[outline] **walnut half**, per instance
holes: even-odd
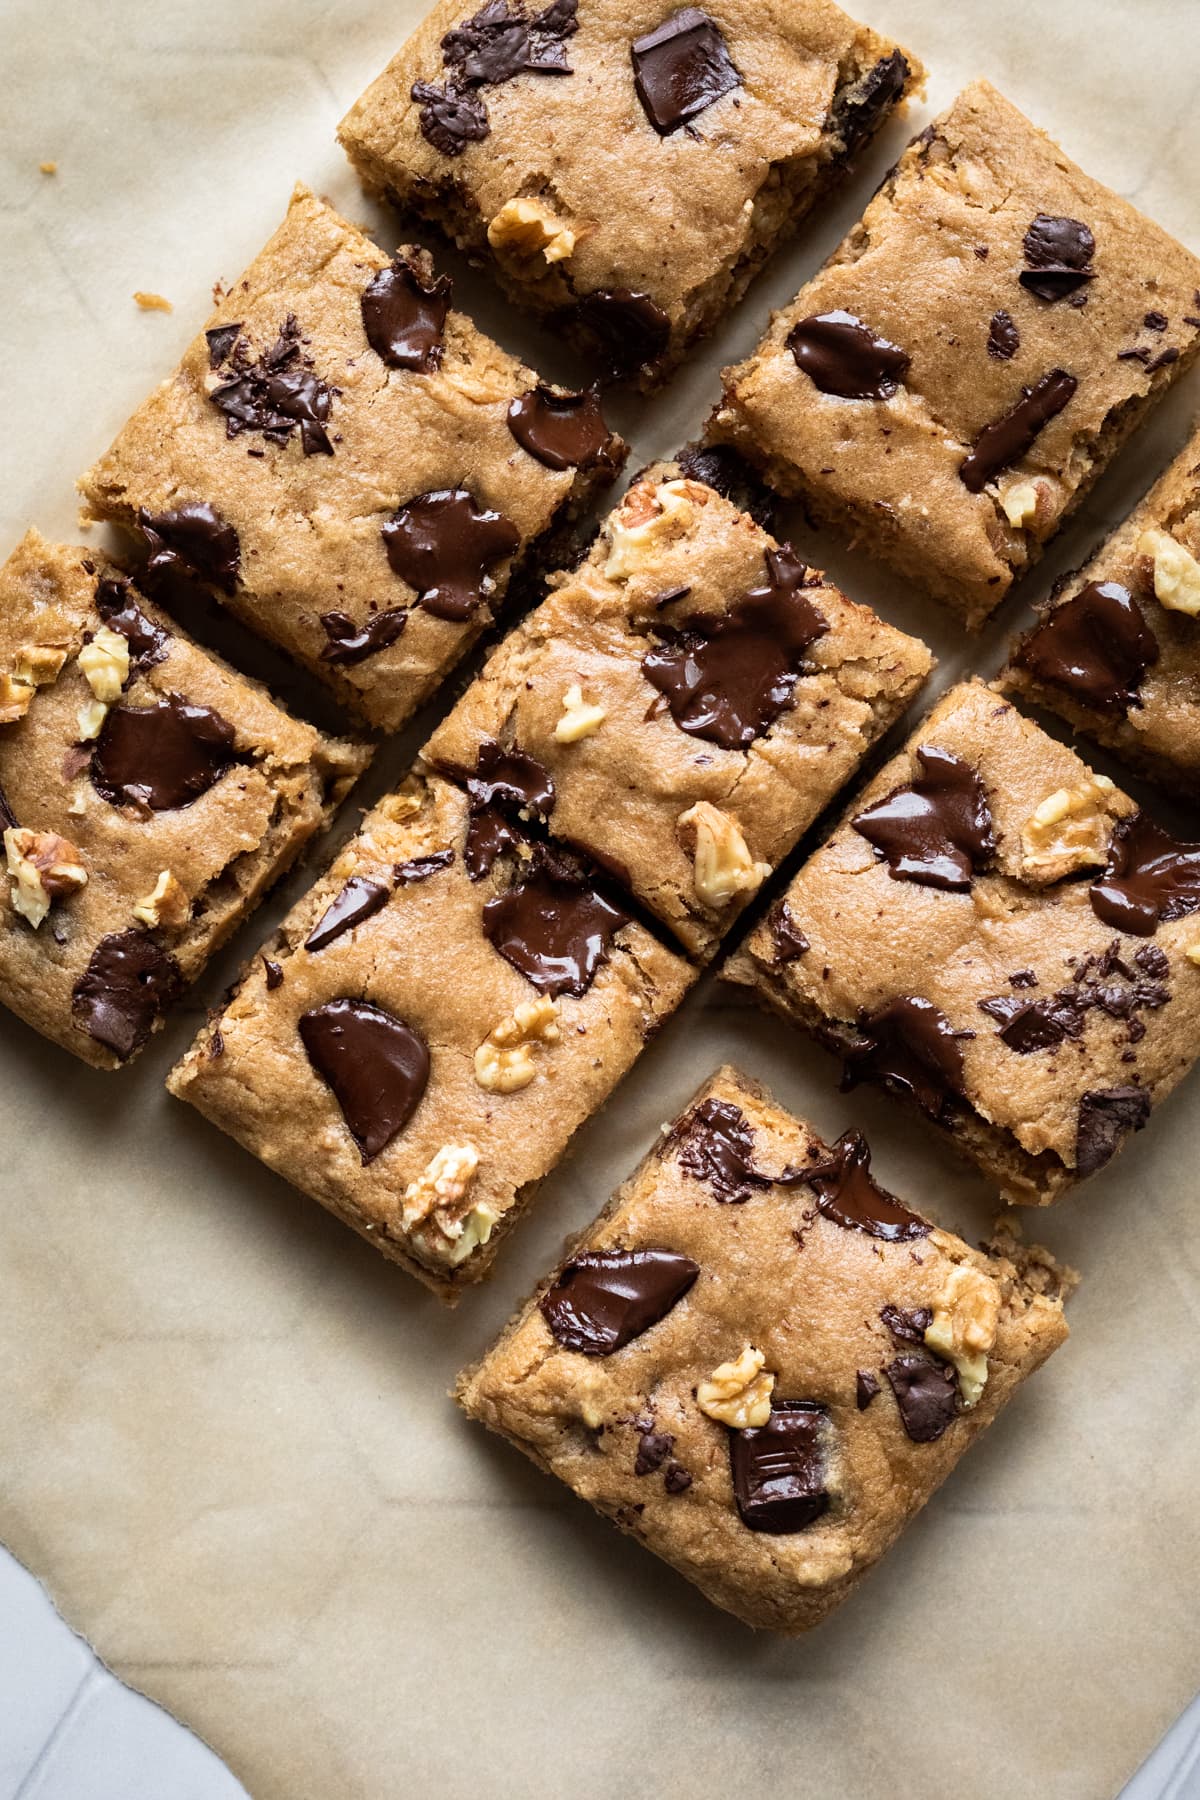
[[[475,1052],[474,1065],[476,1082],[488,1092],[509,1093],[521,1090],[532,1082],[536,1073],[535,1052],[540,1045],[556,1043],[559,1039],[558,1008],[554,1000],[542,995],[538,999],[518,1005],[512,1015],[499,1023]]]
[[[769,1421],[775,1376],[763,1370],[764,1353],[748,1344],[736,1359],[719,1365],[708,1380],[700,1383],[697,1389],[697,1404],[707,1416],[734,1429],[763,1426]]]
[[[988,1354],[995,1343],[1001,1298],[996,1283],[972,1264],[964,1263],[953,1266],[944,1289],[934,1304],[933,1319],[924,1332],[924,1341],[935,1353],[956,1366],[964,1409],[974,1408],[982,1394],[988,1375]]]
[[[1137,544],[1137,552],[1147,563],[1151,572],[1155,597],[1165,609],[1193,616],[1200,614],[1200,563],[1183,544],[1166,532],[1152,528],[1142,533]]]
[[[53,832],[36,832],[27,828],[11,827],[3,835],[8,874],[13,883],[12,906],[36,930],[46,917],[53,900],[67,897],[87,884],[88,874],[76,845]]]
[[[693,883],[696,896],[705,907],[715,910],[723,909],[738,893],[753,894],[771,872],[770,863],[754,861],[737,822],[707,801],[699,801],[678,817],[676,830],[680,841],[693,857]]]

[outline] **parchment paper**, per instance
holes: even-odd
[[[1200,1149],[1194,1078],[1109,1172],[1033,1229],[1085,1273],[1070,1344],[1031,1385],[844,1612],[805,1643],[756,1640],[510,1451],[461,1420],[445,1396],[452,1379],[720,1057],[737,1059],[829,1134],[861,1123],[889,1185],[976,1237],[991,1216],[989,1191],[880,1097],[838,1097],[833,1063],[708,981],[576,1147],[505,1254],[494,1283],[453,1315],[163,1092],[162,1077],[202,1014],[310,874],[302,874],[247,928],[135,1069],[113,1077],[87,1071],[4,1015],[0,1027],[0,1532],[119,1675],[173,1709],[217,1747],[259,1800],[654,1797],[739,1792],[925,1800],[1093,1800],[1113,1793],[1197,1688],[1197,1171]],[[236,276],[280,217],[298,175],[360,219],[370,216],[332,138],[336,120],[419,17],[421,0],[0,0],[0,305],[4,342],[0,543],[5,553],[27,524],[73,533],[72,483],[199,326],[214,276]],[[986,73],[1089,168],[1199,246],[1196,1],[862,0],[859,10],[915,48],[933,69],[928,104],[879,143],[846,197],[773,266],[726,329],[662,399],[617,408],[638,464],[691,435],[716,395],[716,370],[753,347],[770,307],[794,293],[859,209],[902,141],[974,74]],[[941,682],[971,667],[993,670],[1026,594],[976,643],[922,597],[797,525],[799,546],[896,623],[923,633],[942,657]],[[1033,585],[1037,595],[1134,501],[1181,442],[1198,393],[1194,382],[1136,443]],[[491,331],[566,377],[572,368],[469,275],[457,293]],[[368,793],[402,766],[428,720],[388,751]],[[170,296],[173,316],[137,312],[136,288]]]

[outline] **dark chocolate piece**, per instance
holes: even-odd
[[[991,812],[986,792],[976,770],[956,755],[931,745],[918,748],[916,755],[922,774],[909,785],[900,787],[853,818],[852,827],[868,840],[888,863],[891,876],[948,891],[968,891],[975,875],[985,867],[995,850]]]
[[[459,89],[448,83],[443,85],[418,80],[412,87],[410,98],[419,105],[419,128],[426,139],[442,156],[453,157],[460,155],[469,143],[483,140],[491,131],[485,104],[477,92],[469,89]]]
[[[1043,376],[1033,387],[1022,389],[1022,398],[1006,413],[983,429],[960,466],[960,478],[971,493],[979,493],[1004,469],[1025,455],[1047,424],[1067,406],[1079,385],[1074,376],[1059,368]]]
[[[440,367],[444,352],[444,330],[452,299],[452,281],[447,275],[427,281],[421,271],[406,259],[399,258],[375,275],[362,294],[361,308],[364,330],[370,346],[389,367],[429,374]]]
[[[905,1432],[911,1441],[918,1443],[933,1442],[940,1438],[958,1415],[958,1391],[953,1371],[929,1358],[917,1356],[899,1356],[886,1368],[885,1373],[892,1388]]]
[[[392,608],[371,614],[361,626],[343,612],[334,611],[320,615],[320,622],[330,641],[321,652],[321,661],[338,665],[356,664],[378,653],[398,640],[408,623],[408,609]]]
[[[763,585],[749,590],[723,613],[693,616],[678,630],[660,627],[664,640],[643,657],[642,672],[667,701],[672,716],[681,730],[729,749],[745,749],[766,733],[792,701],[807,649],[829,626],[805,589],[810,583],[809,571],[788,545],[765,552],[766,578]]]
[[[633,41],[631,49],[635,88],[649,122],[660,135],[668,135],[741,85],[741,77],[731,59],[721,29],[709,15],[694,7],[687,7],[672,15],[653,31]]]
[[[506,748],[491,739],[485,739],[478,748],[475,771],[468,779],[467,786],[471,807],[478,812],[496,806],[532,814],[543,820],[549,817],[555,805],[555,789],[549,773],[541,763],[514,744]]]
[[[941,1122],[952,1109],[953,1100],[965,1098],[962,1055],[957,1036],[944,1014],[931,1002],[919,996],[900,996],[861,1022],[859,1036],[846,1047],[843,1092],[868,1079],[912,1099],[929,1117]]]
[[[800,320],[787,335],[786,343],[798,366],[822,393],[849,399],[881,401],[895,395],[912,361],[907,352],[874,334],[859,318],[841,309]]]
[[[346,883],[305,939],[304,948],[311,953],[317,953],[341,936],[382,909],[390,896],[390,889],[385,885],[356,875]]]
[[[772,1402],[770,1419],[764,1426],[729,1432],[730,1460],[736,1504],[743,1524],[752,1531],[780,1534],[795,1533],[811,1525],[828,1510],[829,1496],[825,1486],[824,1440],[828,1417],[823,1407],[808,1401],[782,1400]]]
[[[538,1304],[555,1340],[565,1349],[594,1357],[612,1354],[662,1320],[689,1291],[700,1272],[699,1265],[684,1255],[663,1248],[584,1253],[567,1264]]]
[[[1108,868],[1089,888],[1092,908],[1101,921],[1115,930],[1139,936],[1152,936],[1160,922],[1176,919],[1200,909],[1200,843],[1181,842],[1156,824],[1146,813],[1139,812],[1117,821],[1110,839]]]
[[[806,1168],[807,1181],[817,1190],[819,1213],[843,1228],[857,1230],[888,1242],[907,1241],[926,1236],[932,1228],[875,1181],[870,1171],[870,1149],[860,1133],[849,1130],[838,1139],[830,1156]]]
[[[664,1488],[667,1494],[675,1496],[684,1492],[692,1485],[693,1477],[689,1471],[678,1463],[671,1462],[664,1473]]]
[[[772,532],[777,502],[755,469],[732,446],[692,444],[681,450],[675,460],[683,476],[707,485],[750,517],[764,530]]]
[[[253,361],[242,337],[236,340],[223,365],[229,379],[209,392],[209,400],[225,416],[227,435],[232,438],[247,430],[260,431],[273,441],[283,445],[298,427],[304,455],[333,454],[333,445],[325,428],[330,415],[334,390],[313,372],[310,358],[303,356],[301,331],[295,315],[288,315],[274,344]]]
[[[580,392],[558,392],[539,382],[534,389],[510,402],[507,414],[507,426],[518,444],[544,466],[558,473],[574,467],[589,468],[607,459],[611,462],[612,436],[603,416],[596,387]]]
[[[988,354],[998,360],[1011,360],[1020,347],[1020,333],[1015,323],[1007,311],[999,310],[993,316],[990,323],[987,344]]]
[[[648,1430],[641,1432],[633,1471],[636,1476],[643,1476],[657,1471],[667,1459],[673,1449],[675,1441],[674,1435]]]
[[[498,511],[479,507],[471,494],[463,489],[429,491],[405,503],[381,529],[386,552],[392,570],[419,594],[418,604],[434,616],[452,622],[464,622],[495,586],[490,569],[519,549],[520,535],[515,525]]]
[[[872,1372],[859,1369],[856,1374],[856,1409],[864,1412],[880,1391],[879,1379]]]
[[[694,1178],[706,1182],[719,1202],[741,1204],[748,1200],[752,1192],[768,1185],[767,1179],[754,1168],[754,1137],[747,1120],[739,1108],[730,1102],[711,1096],[694,1108],[675,1128],[672,1136],[681,1166]]]
[[[808,952],[811,946],[807,937],[797,924],[785,900],[781,898],[771,910],[768,918],[774,947],[774,962],[778,967],[797,960]]]
[[[1039,214],[1025,233],[1023,247],[1027,266],[1017,277],[1023,287],[1050,303],[1072,296],[1083,286],[1096,277],[1090,262],[1095,250],[1095,238],[1086,224],[1072,218]]]
[[[1075,596],[1050,610],[1017,647],[1016,664],[1048,684],[1060,688],[1085,705],[1106,713],[1123,713],[1138,702],[1138,693],[1147,670],[1157,662],[1160,648],[1135,598],[1117,582],[1090,582]]]
[[[137,513],[137,526],[150,551],[146,574],[152,577],[177,574],[208,582],[229,596],[236,591],[240,560],[240,544],[237,530],[207,502],[194,502],[155,515],[142,508]]]
[[[332,1091],[365,1165],[378,1156],[411,1119],[424,1093],[429,1077],[430,1057],[422,1037],[399,1018],[365,1001],[342,998],[327,1003],[303,1014],[297,1026],[311,1066]]]
[[[442,869],[451,865],[454,860],[454,852],[448,849],[434,852],[422,857],[412,859],[402,864],[393,865],[392,872],[393,878],[397,885],[405,885],[423,882]]]
[[[206,330],[205,335],[208,346],[210,367],[215,371],[228,361],[243,330],[243,324],[238,322]]]
[[[102,937],[91,956],[86,970],[73,986],[72,1014],[86,1032],[124,1062],[147,1041],[158,1018],[182,991],[183,981],[178,964],[154,934],[135,928]]]
[[[902,98],[910,67],[902,52],[898,49],[880,60],[851,86],[835,96],[828,127],[842,139],[845,157],[849,157],[874,133],[885,115]]]
[[[284,983],[284,972],[280,962],[263,957],[263,962],[265,977],[265,983],[267,991],[275,991]]]
[[[555,997],[565,994],[581,998],[610,953],[613,935],[629,922],[629,915],[597,894],[581,879],[546,860],[506,892],[492,897],[484,904],[482,926],[489,943],[539,992]]]
[[[556,0],[530,18],[520,4],[510,5],[507,0],[490,0],[477,13],[441,38],[444,63],[455,71],[455,78],[468,87],[500,85],[522,74],[568,75],[572,72],[566,62],[565,39],[577,32],[577,0]]]
[[[578,330],[591,354],[598,360],[609,378],[620,381],[656,363],[666,351],[670,337],[670,320],[665,311],[646,294],[625,288],[596,289],[581,297],[569,314],[570,324]]]
[[[919,1345],[924,1343],[924,1334],[932,1322],[933,1316],[932,1310],[928,1308],[903,1309],[890,1304],[881,1309],[879,1317],[895,1340]]]
[[[978,1001],[980,1011],[1001,1022],[997,1035],[1012,1051],[1023,1055],[1058,1046],[1068,1037],[1077,1037],[1082,1028],[1083,1014],[1075,996],[1069,991],[1030,1002],[1003,995]]]
[[[1146,1090],[1133,1086],[1120,1086],[1085,1092],[1079,1103],[1075,1152],[1077,1174],[1082,1177],[1089,1176],[1109,1162],[1129,1134],[1143,1129],[1151,1114],[1151,1099]]]
[[[97,585],[95,599],[96,609],[106,626],[124,636],[128,644],[131,663],[144,671],[162,662],[169,653],[170,634],[150,619],[133,598],[133,586],[128,580],[103,577]]]
[[[1169,328],[1169,318],[1159,310],[1150,310],[1144,316],[1143,323],[1146,328],[1159,333],[1164,332]]]
[[[94,787],[109,803],[161,811],[187,806],[211,788],[239,758],[234,727],[213,709],[188,703],[175,693],[142,707],[120,702],[109,708],[91,756],[90,775]]]

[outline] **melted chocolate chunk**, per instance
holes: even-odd
[[[774,948],[774,962],[778,967],[797,960],[810,950],[810,942],[793,917],[785,899],[781,899],[772,909],[768,920]]]
[[[1004,415],[984,428],[960,466],[960,478],[971,493],[978,493],[1004,469],[1025,455],[1047,424],[1068,405],[1078,386],[1077,378],[1062,370],[1053,370],[1041,378],[1032,388],[1022,389],[1022,398]]]
[[[1156,824],[1142,811],[1118,821],[1110,837],[1108,869],[1090,887],[1092,909],[1101,921],[1115,930],[1138,936],[1152,936],[1160,922],[1176,919],[1200,909],[1200,843],[1181,842]]]
[[[731,59],[721,29],[711,17],[693,6],[677,12],[653,31],[633,42],[631,49],[636,92],[651,126],[662,136],[671,133],[741,85],[741,77]]]
[[[381,529],[391,569],[419,594],[418,604],[435,617],[452,622],[464,622],[495,586],[490,571],[496,564],[515,553],[521,543],[517,526],[497,511],[481,508],[466,489],[436,490],[409,500]]]
[[[857,316],[839,310],[801,320],[789,332],[786,343],[798,366],[822,393],[850,399],[883,401],[896,393],[912,361],[907,352],[877,336]]]
[[[643,1476],[657,1471],[667,1459],[673,1449],[675,1440],[673,1435],[646,1430],[640,1434],[634,1468],[634,1475]]]
[[[666,351],[670,338],[670,320],[665,311],[646,294],[625,288],[596,289],[579,299],[570,313],[570,322],[583,339],[587,349],[600,363],[609,379],[620,380],[656,363]]]
[[[565,40],[577,31],[577,0],[558,0],[530,18],[520,4],[510,5],[507,0],[490,0],[474,16],[446,34],[440,42],[445,63],[454,70],[458,80],[468,86],[500,85],[524,73],[567,75],[572,73],[566,61]]]
[[[802,1531],[823,1515],[830,1504],[825,1485],[824,1444],[827,1416],[824,1407],[808,1401],[782,1400],[772,1402],[770,1419],[764,1426],[729,1432],[731,1471],[737,1508],[743,1524],[752,1531],[786,1534]]]
[[[1083,1014],[1076,998],[1070,991],[1032,1002],[1025,1002],[1013,996],[998,996],[978,1001],[979,1008],[988,1016],[1001,1022],[997,1035],[1012,1051],[1023,1055],[1058,1046],[1068,1037],[1077,1037],[1082,1029]]]
[[[594,466],[606,460],[612,463],[612,438],[601,409],[597,390],[592,388],[582,392],[557,392],[539,382],[534,389],[510,402],[507,415],[508,428],[518,444],[543,465],[556,472]]]
[[[371,347],[389,367],[430,374],[441,366],[444,350],[444,330],[452,299],[452,281],[447,275],[430,281],[407,259],[397,258],[390,266],[378,272],[365,289],[360,300],[364,332]]]
[[[858,1370],[856,1376],[856,1400],[857,1410],[864,1411],[880,1391],[880,1385],[876,1376],[870,1371]]]
[[[1002,310],[996,312],[991,319],[987,344],[988,355],[998,360],[1011,360],[1020,347],[1021,340],[1019,330],[1008,312]]]
[[[408,623],[408,610],[403,608],[393,608],[372,614],[361,626],[343,612],[330,612],[320,616],[320,622],[330,641],[321,652],[321,661],[338,665],[356,664],[378,653],[398,640]]]
[[[412,85],[411,97],[420,107],[419,126],[423,136],[442,156],[453,157],[460,155],[469,143],[484,140],[490,131],[487,109],[478,93],[469,89],[461,90],[453,86],[419,81]]]
[[[1074,597],[1053,608],[1019,645],[1015,661],[1041,681],[1064,690],[1085,705],[1106,713],[1123,713],[1138,702],[1139,689],[1148,669],[1159,659],[1159,646],[1138,604],[1125,587],[1115,582],[1090,582]]]
[[[333,454],[333,445],[326,429],[335,390],[313,373],[311,359],[303,356],[301,330],[294,315],[288,315],[274,345],[253,361],[243,338],[237,338],[223,365],[227,379],[209,393],[210,402],[225,416],[227,436],[233,438],[248,430],[261,432],[276,443],[284,444],[298,427],[304,455]]]
[[[1023,245],[1027,267],[1017,277],[1023,287],[1050,303],[1069,297],[1096,276],[1090,264],[1095,250],[1094,236],[1086,225],[1072,218],[1039,214],[1026,232]]]
[[[198,501],[156,515],[141,507],[137,515],[137,526],[150,551],[146,574],[152,577],[176,574],[208,582],[230,596],[235,592],[240,564],[240,544],[237,530],[208,503]]]
[[[265,983],[267,991],[274,991],[284,984],[284,972],[279,962],[264,957],[263,962],[265,977]]]
[[[566,993],[578,998],[585,994],[610,953],[613,936],[629,921],[629,915],[594,892],[583,878],[546,858],[541,865],[503,894],[494,896],[485,903],[482,922],[484,934],[495,950],[539,992],[555,997]]]
[[[990,808],[985,789],[976,771],[959,757],[933,746],[922,746],[916,753],[922,774],[908,786],[899,788],[852,819],[853,828],[867,839],[887,862],[891,876],[948,891],[965,891],[996,850]]]
[[[680,1164],[692,1177],[708,1184],[718,1202],[740,1204],[746,1202],[753,1191],[769,1185],[767,1179],[754,1168],[754,1137],[746,1118],[738,1106],[711,1096],[692,1110],[676,1127],[673,1135]]]
[[[927,1115],[940,1122],[949,1114],[954,1099],[965,1098],[962,1055],[957,1036],[944,1014],[934,1004],[918,996],[900,996],[861,1022],[860,1035],[846,1049],[843,1092],[868,1079],[914,1100]]]
[[[133,928],[103,937],[91,955],[87,968],[72,990],[72,1014],[90,1036],[111,1050],[123,1062],[144,1045],[160,1015],[181,994],[183,983],[180,967],[153,933]]]
[[[776,506],[775,499],[758,474],[735,449],[730,446],[693,444],[684,448],[675,460],[684,476],[707,485],[753,519],[763,530],[772,531]]]
[[[174,693],[142,707],[121,702],[109,708],[91,757],[90,778],[98,793],[112,804],[161,811],[187,806],[210,789],[238,759],[234,728],[215,710],[189,703]]]
[[[393,865],[392,874],[397,885],[405,885],[423,882],[439,871],[451,865],[454,860],[454,852],[450,850],[441,850],[423,857],[412,859],[402,864]]]
[[[380,911],[387,902],[390,892],[387,886],[356,875],[346,883],[305,939],[304,948],[311,953],[319,952],[343,934]]]
[[[241,322],[237,322],[207,330],[205,334],[209,352],[209,365],[215,371],[229,360],[244,328]]]
[[[830,1156],[810,1166],[805,1172],[808,1182],[818,1191],[818,1209],[822,1215],[845,1229],[854,1229],[888,1242],[906,1241],[926,1236],[932,1228],[875,1181],[870,1172],[870,1149],[861,1134],[851,1130],[838,1139]]]
[[[952,1370],[926,1357],[900,1356],[888,1366],[885,1373],[892,1388],[905,1432],[911,1441],[918,1443],[933,1442],[940,1438],[958,1415],[958,1389]]]
[[[548,818],[555,805],[555,789],[550,775],[541,763],[515,745],[505,748],[493,740],[485,739],[478,748],[475,771],[467,783],[471,806],[478,811],[497,806],[531,813],[542,819]]]
[[[687,1293],[700,1273],[699,1265],[685,1256],[667,1249],[588,1252],[569,1262],[540,1301],[540,1309],[554,1338],[563,1348],[593,1357],[614,1353],[662,1320]]]
[[[1150,310],[1144,316],[1143,323],[1145,327],[1158,333],[1165,332],[1169,326],[1169,318],[1159,310]]]
[[[875,131],[885,115],[902,97],[909,74],[909,66],[902,52],[897,50],[876,63],[863,77],[835,98],[829,121],[830,128],[841,138],[847,157],[860,147]]]
[[[421,1037],[399,1018],[368,1002],[342,998],[303,1013],[298,1028],[310,1064],[333,1093],[365,1166],[378,1156],[411,1119],[425,1091],[430,1071],[429,1051]]]
[[[829,626],[805,590],[810,578],[807,568],[786,545],[765,553],[766,580],[718,615],[693,615],[679,632],[661,628],[665,639],[642,659],[642,673],[666,699],[675,722],[684,731],[730,749],[745,749],[765,733],[792,701],[807,649]]]
[[[144,670],[161,663],[168,655],[170,636],[164,629],[150,619],[133,598],[132,584],[126,580],[104,577],[97,585],[95,600],[97,612],[108,628],[120,633],[127,641],[131,663]]]
[[[930,1308],[903,1309],[893,1305],[887,1305],[881,1309],[879,1317],[896,1341],[923,1344],[924,1334],[932,1322],[933,1316]]]
[[[1148,1121],[1151,1111],[1150,1095],[1144,1090],[1134,1086],[1119,1086],[1108,1089],[1085,1092],[1080,1101],[1078,1113],[1075,1152],[1077,1174],[1082,1177],[1091,1175],[1109,1162],[1128,1135],[1142,1129]]]

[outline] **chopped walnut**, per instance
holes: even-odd
[[[441,1209],[449,1213],[460,1205],[476,1175],[480,1160],[479,1152],[472,1143],[444,1145],[435,1155],[419,1178],[407,1187],[402,1197],[402,1222],[406,1230],[411,1230]]]
[[[667,539],[681,535],[693,521],[696,507],[707,504],[709,492],[703,485],[686,479],[676,479],[654,487],[643,481],[630,489],[608,528],[610,548],[604,571],[606,578],[627,579],[642,567],[649,552]]]
[[[183,925],[190,915],[190,900],[185,890],[169,869],[164,869],[160,874],[152,891],[135,903],[132,910],[134,917],[151,928],[162,926],[175,927]]]
[[[977,1404],[988,1378],[987,1356],[994,1344],[999,1320],[1000,1294],[996,1283],[971,1263],[954,1264],[942,1293],[934,1302],[933,1319],[924,1332],[925,1345],[956,1367],[963,1406],[969,1409]]]
[[[736,1359],[718,1366],[708,1381],[701,1382],[697,1389],[697,1403],[707,1416],[734,1429],[764,1426],[770,1418],[772,1394],[775,1382],[775,1374],[763,1372],[764,1354],[748,1344]]]
[[[1151,570],[1155,596],[1164,608],[1191,616],[1200,615],[1200,563],[1183,544],[1166,532],[1152,529],[1141,534],[1137,544],[1137,553],[1145,559]]]
[[[562,698],[563,715],[556,725],[554,735],[558,742],[568,744],[576,742],[594,734],[607,717],[605,709],[595,704],[590,704],[584,700],[582,686],[577,683],[567,689]]]
[[[44,922],[53,900],[67,897],[87,884],[88,874],[80,859],[80,851],[70,841],[52,832],[38,832],[25,828],[11,827],[3,835],[8,874],[13,883],[12,906],[35,930]]]
[[[56,679],[66,660],[67,652],[64,647],[33,645],[19,656],[13,669],[0,674],[0,723],[13,723],[23,717],[37,688],[50,684]]]
[[[1029,480],[1012,483],[1000,493],[1000,504],[1011,526],[1018,529],[1027,529],[1037,524],[1040,505],[1044,496],[1048,498],[1049,490],[1047,483]],[[1043,505],[1041,509],[1044,514],[1048,509]]]
[[[1103,775],[1095,774],[1076,787],[1058,789],[1041,802],[1022,828],[1021,839],[1025,873],[1037,873],[1054,870],[1054,880],[1076,868],[1103,865],[1107,858],[1113,815],[1108,808],[1115,784]]]
[[[527,258],[541,254],[548,265],[569,259],[575,248],[576,234],[542,201],[529,197],[518,197],[508,201],[492,219],[487,230],[488,241],[496,251]]]
[[[676,829],[680,841],[694,858],[693,884],[697,897],[704,906],[716,910],[723,908],[739,893],[754,893],[771,871],[769,863],[753,861],[737,821],[706,801],[699,801],[678,817]]]
[[[474,1053],[475,1081],[488,1092],[513,1093],[529,1085],[536,1073],[535,1052],[539,1045],[556,1043],[560,1036],[557,1002],[542,995],[538,999],[518,1005],[512,1015],[499,1023]]]
[[[129,674],[130,659],[128,642],[123,636],[107,627],[101,627],[79,653],[77,660],[95,698],[77,709],[77,720],[81,741],[92,741],[98,736],[110,705],[119,697]]]

